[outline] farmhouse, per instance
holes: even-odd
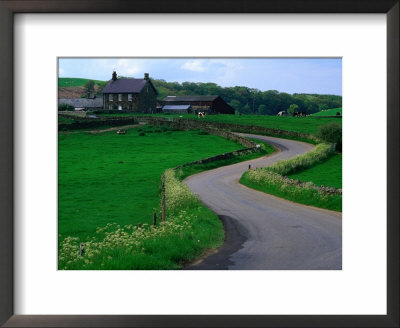
[[[58,100],[58,104],[67,104],[73,106],[75,110],[93,110],[102,109],[103,107],[103,99],[100,95],[100,97],[90,98],[61,98]]]
[[[189,106],[190,104],[193,113],[196,114],[199,112],[211,113],[230,114],[234,114],[234,109],[225,102],[220,96],[214,95],[208,96],[168,96],[163,99],[163,105],[184,105]]]
[[[154,86],[149,78],[149,74],[145,73],[143,79],[129,78],[117,78],[117,74],[114,70],[112,74],[112,78],[108,84],[103,89],[103,110],[122,110],[143,113],[156,113],[156,98],[158,93]]]

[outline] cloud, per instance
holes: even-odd
[[[65,70],[61,67],[59,67],[59,74],[64,74],[65,72]]]
[[[143,71],[143,67],[142,69],[141,65],[133,64],[133,61],[129,59],[119,59],[117,63],[117,71],[120,71],[121,74],[126,74],[133,75]]]
[[[186,62],[180,67],[183,69],[198,72],[202,72],[206,70],[206,68],[201,64],[203,63],[199,60],[191,60]]]

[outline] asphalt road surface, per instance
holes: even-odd
[[[194,193],[198,195],[203,203],[217,214],[223,222],[226,233],[226,239],[224,245],[215,253],[186,268],[198,270],[202,269],[211,270],[227,269],[246,270],[256,269],[269,270],[342,270],[342,217],[341,213],[298,204],[248,188],[238,183],[241,176],[248,168],[250,163],[252,168],[269,166],[279,160],[286,159],[305,153],[313,149],[312,145],[296,141],[270,137],[245,134],[245,136],[261,139],[277,147],[280,151],[269,156],[207,171],[189,177],[184,181]]]

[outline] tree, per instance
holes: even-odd
[[[88,80],[85,84],[84,86],[87,93],[92,93],[94,90],[95,82],[92,80]]]
[[[268,108],[267,110],[267,106],[263,104],[261,104],[260,106],[259,104],[258,110],[258,114],[261,115],[271,115],[271,112]]]
[[[291,104],[287,110],[288,114],[290,115],[294,115],[294,113],[298,111],[299,107],[297,104]]]
[[[234,99],[228,104],[236,110],[239,110],[241,108],[241,104],[240,101],[239,101],[235,99]]]
[[[342,128],[340,124],[336,123],[331,123],[319,127],[317,137],[327,142],[336,144],[336,150],[341,151],[342,149]]]

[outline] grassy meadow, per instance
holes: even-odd
[[[333,122],[341,124],[341,118],[330,118],[307,116],[309,117],[283,117],[263,115],[208,115],[204,118],[199,118],[192,114],[176,115],[178,114],[153,114],[153,116],[158,116],[172,118],[182,117],[183,118],[222,123],[229,123],[253,126],[260,126],[269,128],[310,134],[315,135],[318,131],[319,127]],[[100,114],[97,116],[144,116],[144,114],[139,114],[122,113],[118,114]]]
[[[58,87],[82,87],[91,79],[80,78],[58,78]],[[94,84],[104,83],[103,81],[97,80],[92,80],[96,83]]]
[[[330,109],[322,111],[312,114],[310,115],[313,116],[334,116],[339,112],[341,116],[342,114],[342,108],[332,108],[334,109]]]
[[[208,231],[209,239],[203,237],[193,252],[186,253],[184,244],[179,247],[182,258],[175,255],[168,261],[168,256],[158,256],[165,259],[159,262],[153,255],[144,259],[133,262],[123,256],[124,260],[95,261],[82,266],[78,263],[71,262],[65,254],[69,249],[74,255],[80,242],[98,243],[112,237],[120,228],[120,235],[126,229],[132,229],[140,223],[144,226],[152,224],[153,212],[157,212],[160,219],[160,200],[161,176],[165,169],[189,162],[242,148],[239,144],[216,136],[199,133],[198,131],[172,131],[166,128],[152,127],[144,127],[137,129],[129,129],[126,135],[119,135],[114,132],[95,134],[81,132],[66,134],[59,134],[59,210],[58,226],[59,241],[62,257],[60,264],[61,268],[97,269],[176,268],[179,261],[188,260],[202,250],[215,246],[216,240],[223,241],[222,225],[215,215],[194,199],[189,201],[193,206],[187,206],[182,210],[181,206],[174,205],[179,212],[169,214],[182,219],[193,217],[197,223],[199,212],[205,220],[199,226],[205,222],[207,226],[214,226],[213,232],[199,227],[197,233]],[[159,264],[164,260],[169,263]],[[115,256],[110,255],[114,260]]]
[[[312,182],[318,186],[327,186],[337,188],[342,188],[342,153],[337,153],[322,162],[315,165],[309,168],[293,174],[289,174],[288,177],[292,179],[297,179],[304,182]]]

